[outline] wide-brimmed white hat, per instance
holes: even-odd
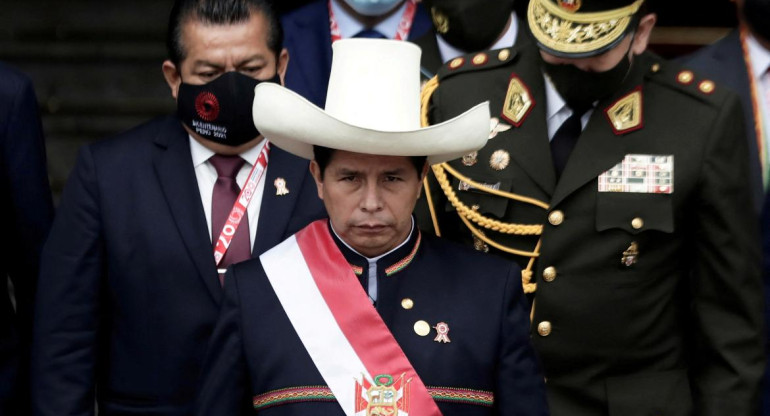
[[[487,101],[448,121],[425,128],[420,127],[420,81],[419,76],[420,48],[408,42],[376,39],[345,39],[333,43],[333,59],[325,109],[321,109],[294,92],[275,83],[261,83],[256,87],[253,108],[254,123],[264,136],[281,148],[306,159],[313,159],[313,145],[359,153],[396,156],[427,156],[429,163],[434,164],[454,159],[483,147],[488,139],[490,113]]]

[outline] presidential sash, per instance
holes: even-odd
[[[441,416],[441,412],[395,339],[371,303],[355,275],[330,235],[326,220],[318,220],[259,257],[264,270],[277,296],[308,353],[346,415],[350,416],[391,415]]]

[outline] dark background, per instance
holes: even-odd
[[[46,138],[50,179],[54,193],[57,197],[73,165],[78,146],[129,128],[153,117],[174,111],[175,105],[161,72],[161,64],[165,57],[164,36],[171,0],[98,1],[94,0],[3,0],[0,15],[0,60],[17,67],[33,79],[40,104]],[[653,35],[651,49],[667,57],[675,57],[718,39],[736,24],[734,6],[727,0],[680,1],[664,0],[650,0],[651,9],[658,14],[658,26]],[[308,2],[304,0],[276,0],[278,9],[285,12]],[[525,15],[526,1],[516,0],[520,17]]]

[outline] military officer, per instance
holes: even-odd
[[[555,416],[644,415],[755,415],[763,365],[761,287],[757,229],[752,210],[746,147],[740,104],[736,96],[712,82],[645,51],[656,18],[641,0],[531,0],[528,6],[528,26],[537,44],[468,55],[448,62],[424,90],[424,120],[434,124],[458,114],[470,104],[487,100],[491,103],[490,137],[486,147],[449,163],[433,166],[434,176],[427,185],[431,208],[431,228],[445,236],[473,244],[478,249],[508,256],[529,267],[523,276],[525,288],[534,294],[532,337],[544,365],[550,409]]]

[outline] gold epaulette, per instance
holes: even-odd
[[[451,60],[444,64],[437,72],[437,78],[441,81],[451,76],[471,71],[491,69],[510,64],[515,61],[517,54],[516,49],[512,48],[504,48],[502,49],[479,52],[458,57]]]

